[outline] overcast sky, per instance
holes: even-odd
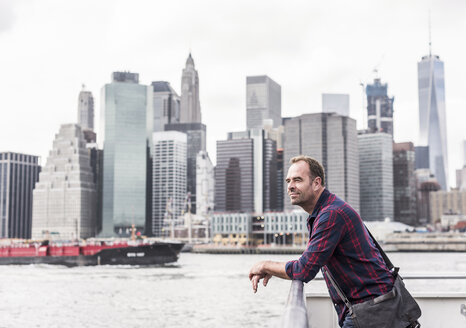
[[[61,123],[77,122],[77,99],[83,83],[95,96],[97,128],[100,114],[100,88],[110,82],[112,71],[125,70],[139,73],[142,85],[161,80],[169,81],[180,94],[181,74],[190,50],[200,77],[200,93],[203,122],[207,125],[208,152],[215,163],[215,142],[226,138],[227,131],[245,130],[245,76],[266,74],[282,86],[282,117],[321,111],[321,93],[345,93],[350,95],[351,116],[358,121],[358,128],[368,121],[362,110],[362,93],[360,82],[372,82],[376,68],[383,82],[387,82],[389,94],[395,97],[394,129],[396,142],[409,141],[418,143],[418,120],[417,63],[428,52],[428,17],[431,10],[433,54],[438,54],[445,63],[446,108],[449,152],[450,184],[455,185],[455,170],[463,166],[462,140],[466,139],[465,45],[466,25],[466,1],[457,0],[391,1],[362,0],[342,1],[207,0],[165,1],[120,1],[0,0],[0,151],[22,152],[41,156],[43,165]]]

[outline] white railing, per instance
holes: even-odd
[[[290,290],[287,301],[284,314],[282,318],[280,328],[309,328],[308,318],[307,311],[304,298],[303,289],[303,282],[298,280],[293,280],[291,284]]]

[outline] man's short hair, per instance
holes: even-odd
[[[309,156],[301,155],[291,158],[290,162],[288,163],[293,164],[302,161],[306,162],[309,166],[310,172],[310,176],[312,180],[316,178],[316,177],[320,177],[321,179],[321,185],[325,187],[325,174],[324,169],[320,162]]]

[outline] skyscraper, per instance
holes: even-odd
[[[359,194],[359,164],[356,123],[354,119],[332,113],[317,113],[313,114],[306,114],[296,117],[284,119],[285,131],[284,161],[285,165],[283,173],[285,177],[290,166],[289,161],[292,157],[299,155],[307,155],[316,159],[324,166],[326,178],[326,186],[332,192],[349,203],[354,208],[358,210],[360,205]],[[284,208],[289,211],[298,207],[290,204],[288,194],[284,192]]]
[[[415,149],[415,168],[418,169],[429,169],[429,164],[430,166],[429,159],[429,146],[416,146]]]
[[[273,127],[276,128],[280,126],[282,122],[281,115],[281,86],[266,75],[261,76],[248,76],[246,80],[246,94],[247,120],[246,124],[248,129],[257,128],[263,128],[264,120],[269,119],[273,119]]]
[[[380,78],[375,78],[373,84],[369,84],[366,86],[368,121],[368,126],[369,132],[384,132],[389,134],[393,137],[393,107],[394,97],[388,97],[387,92],[388,87],[387,83],[382,84]]]
[[[189,192],[192,206],[190,211],[195,214],[197,209],[196,170],[196,163],[198,152],[206,150],[206,126],[201,123],[174,123],[165,125],[165,131],[177,131],[185,133],[187,136],[187,188],[185,192],[186,196]]]
[[[79,93],[78,100],[78,124],[85,130],[89,130],[94,131],[94,99],[90,91],[85,91],[83,85],[83,90]]]
[[[196,204],[196,213],[205,217],[209,215],[214,209],[214,190],[215,186],[214,171],[214,167],[209,157],[208,153],[204,151],[200,151],[197,155],[196,164],[196,193],[197,197]]]
[[[49,153],[46,164],[40,176],[33,193],[32,238],[37,239],[49,238],[51,234],[55,234],[61,239],[89,238],[95,236],[96,232],[96,189],[93,181],[94,177],[90,164],[89,154],[81,127],[75,124],[63,124],[53,143],[53,148]]]
[[[186,62],[185,68],[183,69],[181,87],[180,117],[180,123],[201,123],[201,111],[199,93],[199,78],[197,70],[195,68],[194,61],[190,53]]]
[[[146,190],[148,133],[147,120],[147,87],[139,84],[139,77],[138,73],[122,72],[113,72],[112,77],[112,82],[105,85],[102,89],[101,131],[98,139],[103,143],[104,156],[103,161],[104,168],[103,185],[102,236],[112,236],[117,235],[122,236],[130,234],[133,223],[138,231],[143,231],[146,223]]]
[[[277,168],[276,141],[268,138],[266,131],[261,129],[252,129],[248,131],[228,133],[228,140],[217,141],[217,165],[215,169],[215,210],[222,212],[253,212],[258,214],[279,209],[277,202]]]
[[[393,156],[392,135],[385,133],[367,133],[358,135],[359,157],[360,198],[361,205],[360,214],[363,220],[373,221],[376,220],[380,221],[387,218],[394,219],[393,178]]]
[[[446,123],[445,100],[444,71],[444,64],[438,56],[430,54],[428,56],[424,56],[418,64],[418,79],[419,101],[419,117],[420,135],[419,142],[421,146],[429,146],[429,163],[430,169],[437,179],[443,190],[448,190],[448,165],[447,146]]]
[[[39,178],[39,173],[41,168],[38,163],[38,156],[8,152],[0,152],[0,238],[19,238],[30,239],[32,227],[32,212],[33,190]]]
[[[394,219],[403,223],[414,226],[417,225],[416,180],[414,172],[415,170],[415,150],[412,142],[404,142],[402,143],[393,143],[393,172],[394,194]]]
[[[169,231],[171,224],[177,220],[185,209],[186,205],[186,180],[187,134],[176,131],[153,132],[154,155],[152,176],[153,180],[152,187],[153,187],[152,196],[152,235],[159,237],[169,235],[165,232]]]
[[[161,81],[157,81],[151,83],[153,97],[152,101],[153,109],[153,124],[152,131],[155,132],[164,131],[165,124],[180,123],[180,98],[176,92],[171,86],[169,82]]]

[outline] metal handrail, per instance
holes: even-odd
[[[280,327],[285,328],[309,328],[307,310],[305,305],[303,289],[303,282],[298,280],[293,280],[290,289],[285,309],[284,315],[283,315]]]

